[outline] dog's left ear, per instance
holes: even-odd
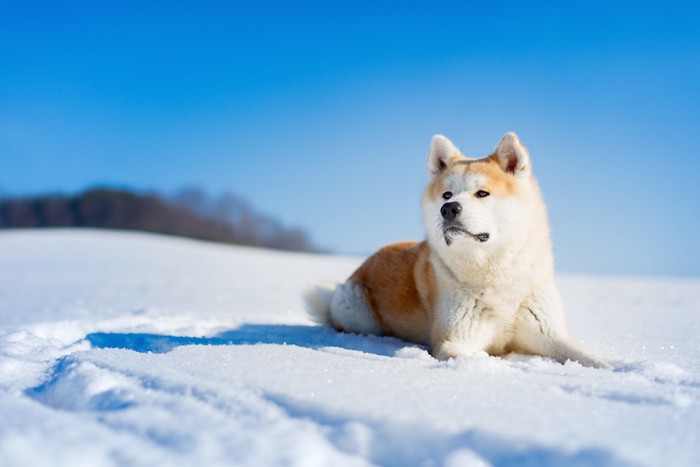
[[[517,177],[523,177],[529,175],[530,171],[530,158],[528,152],[515,133],[509,132],[503,136],[496,149],[495,154],[501,167],[505,172],[510,173]]]

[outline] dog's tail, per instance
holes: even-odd
[[[307,313],[312,320],[318,323],[326,325],[331,324],[330,306],[337,283],[325,284],[308,287],[305,291],[303,296]]]

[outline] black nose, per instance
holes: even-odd
[[[448,221],[453,221],[456,217],[462,210],[461,204],[457,202],[448,202],[450,203],[445,203],[442,207],[440,211],[443,218]]]

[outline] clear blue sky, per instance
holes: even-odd
[[[171,192],[184,186],[199,185],[214,194],[231,189],[263,211],[307,229],[317,243],[341,253],[365,254],[388,242],[422,238],[419,201],[426,178],[425,154],[433,133],[447,134],[467,155],[486,155],[505,131],[516,131],[529,149],[549,207],[559,270],[573,272],[700,275],[700,9],[695,2],[398,2],[394,3],[360,2],[220,2],[46,2],[20,1],[0,3],[0,191],[15,195],[54,191],[73,192],[98,183]]]

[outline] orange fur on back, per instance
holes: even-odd
[[[383,248],[366,260],[349,279],[362,287],[366,300],[381,326],[384,333],[428,345],[430,320],[429,311],[434,309],[435,291],[435,281],[434,272],[429,260],[430,250],[425,242],[406,242],[390,245]]]

